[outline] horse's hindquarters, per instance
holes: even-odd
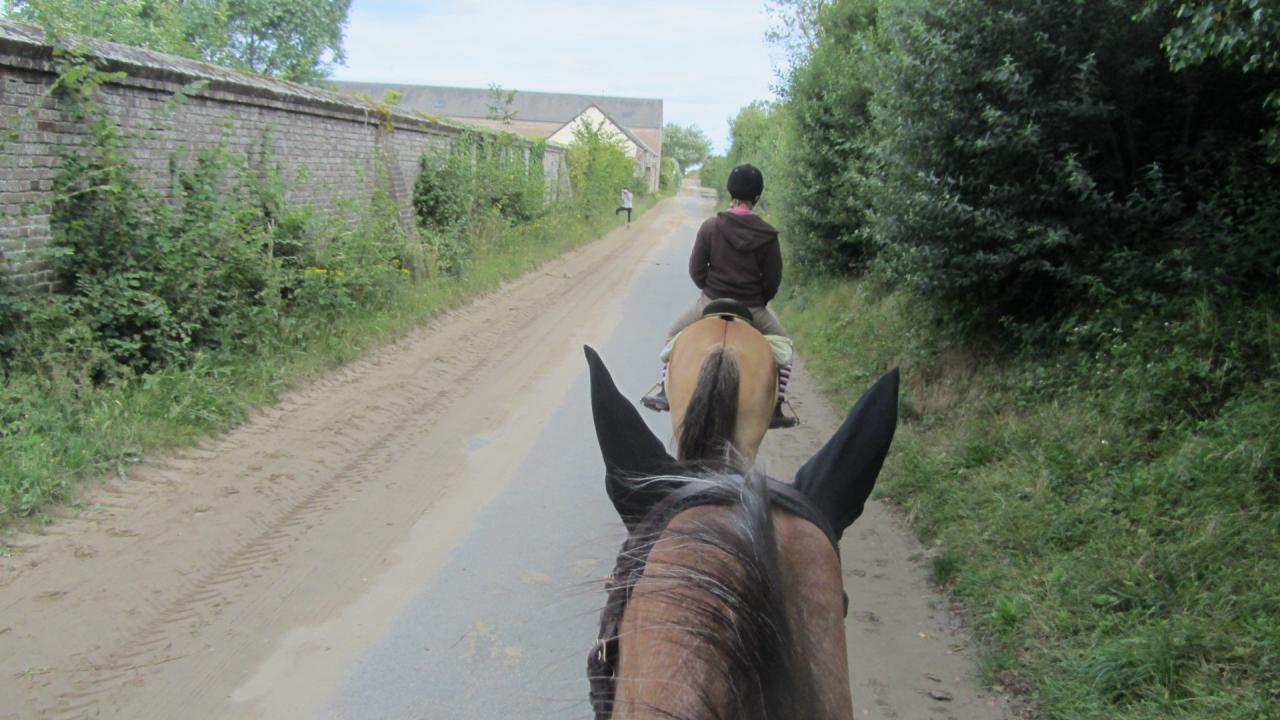
[[[700,414],[698,424],[713,424],[716,428],[727,426],[724,439],[734,446],[732,462],[745,468],[752,464],[769,422],[776,398],[777,372],[771,347],[761,334],[744,321],[704,318],[683,330],[670,356],[666,381],[666,390],[671,410],[673,431],[677,439],[677,456],[683,460],[723,460],[723,457],[691,456],[681,440],[689,407],[707,409],[697,401],[709,399],[700,395],[724,390],[700,384],[706,362],[721,362],[715,353],[720,350],[732,358],[736,375],[737,391],[731,418],[709,418]]]

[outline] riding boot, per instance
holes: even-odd
[[[783,410],[784,399],[780,398],[776,402],[770,422],[769,429],[782,429],[796,427],[799,423],[798,418],[793,415],[786,415]]]
[[[669,411],[669,405],[665,390],[665,383],[661,381],[654,386],[643,396],[641,401],[644,406],[652,410],[659,412]]]
[[[778,429],[795,427],[799,422],[797,417],[785,415],[782,406],[786,403],[785,396],[793,364],[789,362],[779,369],[778,396],[770,423],[770,429]]]

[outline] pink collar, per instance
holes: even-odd
[[[744,215],[747,214],[753,214],[752,210],[739,207],[731,207],[727,209],[727,211],[734,214]]]

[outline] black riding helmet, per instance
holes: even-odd
[[[731,198],[748,201],[755,205],[758,201],[764,189],[764,183],[761,171],[751,164],[744,164],[736,167],[729,173],[727,187]]]

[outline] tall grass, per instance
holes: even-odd
[[[783,319],[827,396],[846,404],[880,372],[894,365],[904,366],[903,419],[880,492],[894,503],[931,548],[933,579],[965,603],[983,648],[981,669],[988,684],[1025,691],[1043,718],[1280,718],[1280,315],[1276,298],[1249,306],[1205,302],[1175,316],[1156,318],[1106,312],[1107,325],[1075,328],[1076,342],[1051,354],[1012,356],[973,348],[932,330],[926,313],[898,293],[878,291],[868,282],[810,280],[799,284],[781,305]]]

